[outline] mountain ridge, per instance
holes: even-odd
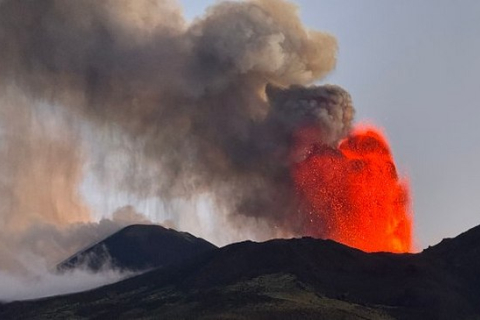
[[[56,268],[60,273],[77,268],[87,269],[96,272],[106,268],[111,268],[123,271],[142,271],[153,268],[174,264],[195,255],[218,248],[206,240],[194,236],[186,232],[180,232],[173,229],[169,229],[158,225],[135,224],[123,228],[102,240],[83,249],[74,254],[57,265]]]
[[[416,254],[368,253],[328,240],[308,238],[288,239],[276,239],[258,243],[249,241],[233,244],[204,253],[175,266],[158,268],[120,282],[87,292],[34,301],[9,303],[0,307],[0,318],[13,320],[19,311],[23,319],[39,319],[48,314],[53,320],[52,311],[58,319],[67,314],[73,319],[115,317],[122,319],[142,317],[148,319],[161,318],[188,319],[198,315],[198,319],[296,319],[299,315],[305,319],[478,319],[480,315],[479,271],[480,267],[480,226],[471,229],[450,240],[445,240],[434,246]]]

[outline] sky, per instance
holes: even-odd
[[[480,1],[472,0],[455,1],[449,0],[402,1],[344,0],[297,0],[303,22],[310,28],[329,32],[336,36],[339,44],[339,52],[336,70],[320,83],[331,83],[340,85],[351,93],[359,121],[370,121],[384,128],[389,139],[400,171],[409,176],[413,197],[416,242],[420,249],[435,244],[447,237],[453,237],[480,224],[480,155],[478,120],[480,116],[480,103],[477,95],[480,90],[480,18]],[[216,1],[182,1],[186,18],[190,20],[203,13],[205,9]]]

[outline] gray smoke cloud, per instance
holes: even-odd
[[[337,45],[334,36],[304,27],[299,19],[296,6],[283,0],[226,1],[209,8],[205,15],[188,24],[184,21],[178,4],[167,0],[52,0],[34,1],[2,0],[0,5],[0,89],[8,94],[3,98],[1,128],[5,133],[1,151],[2,162],[16,168],[0,169],[2,177],[9,180],[2,188],[2,202],[17,201],[12,210],[1,210],[2,230],[26,230],[35,219],[46,221],[57,228],[76,222],[88,223],[90,219],[88,207],[77,193],[85,160],[85,141],[77,131],[86,123],[94,129],[95,138],[103,147],[88,159],[101,183],[144,197],[156,197],[165,202],[208,194],[221,220],[237,229],[252,228],[260,239],[280,234],[301,234],[302,227],[296,216],[297,206],[289,170],[290,164],[298,160],[292,149],[296,134],[302,127],[314,127],[317,131],[315,139],[333,145],[348,134],[354,114],[351,98],[345,90],[334,85],[316,86],[311,84],[335,68]],[[114,147],[108,146],[111,141],[123,141],[115,146],[123,148],[124,166],[113,171],[105,160]],[[41,125],[39,129],[32,129],[30,117],[32,113]],[[44,112],[53,106],[60,111],[52,115]]]
[[[78,189],[82,180],[83,168],[86,156],[81,138],[81,128],[74,118],[60,109],[41,102],[31,102],[16,86],[3,86],[0,91],[0,200],[0,270],[21,274],[26,274],[30,268],[27,257],[36,257],[45,261],[45,268],[50,267],[82,247],[102,238],[129,224],[146,221],[146,219],[132,208],[123,208],[114,212],[111,219],[93,222],[90,211]]]

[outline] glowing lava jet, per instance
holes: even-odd
[[[292,175],[300,199],[305,221],[305,233],[315,237],[328,238],[368,252],[382,251],[397,252],[409,252],[413,251],[412,236],[412,217],[407,179],[399,178],[387,141],[380,131],[371,126],[364,126],[353,130],[337,147],[316,143],[305,149],[302,141],[297,141],[304,153],[304,158],[292,166]]]

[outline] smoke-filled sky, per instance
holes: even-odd
[[[480,82],[476,76],[480,71],[480,19],[480,3],[475,0],[457,2],[447,0],[403,1],[293,0],[299,6],[302,22],[308,27],[329,32],[336,37],[339,47],[336,69],[320,82],[338,84],[350,92],[356,109],[356,119],[361,120],[371,120],[384,128],[388,136],[400,171],[409,174],[413,197],[415,236],[419,249],[435,244],[445,237],[452,237],[480,223],[480,170],[477,165],[480,161],[480,147],[476,146],[480,138],[476,123],[480,115],[479,103],[476,94],[480,88]],[[206,9],[217,2],[213,0],[197,1],[182,0],[185,18],[191,21],[203,15]],[[204,215],[209,209],[208,203],[202,202],[195,208]],[[143,202],[143,211],[148,212],[150,207]],[[156,205],[150,211],[159,210]]]
[[[0,181],[1,271],[28,274],[31,255],[47,260],[39,270],[47,269],[75,250],[127,224],[148,219],[194,233],[220,245],[248,238],[263,240],[271,237],[304,235],[308,216],[302,211],[289,170],[305,157],[305,150],[296,155],[295,145],[303,128],[313,128],[315,139],[307,144],[321,144],[333,149],[348,135],[354,119],[372,121],[386,129],[400,172],[411,176],[418,247],[423,248],[480,223],[480,171],[476,167],[480,157],[476,119],[480,115],[473,97],[480,83],[473,77],[480,72],[479,5],[476,1],[450,2],[389,2],[297,1],[301,8],[299,18],[290,2],[269,0],[221,3],[205,12],[209,2],[183,1],[184,14],[174,0],[36,1],[0,0],[0,135]]]
[[[424,248],[439,242],[442,238],[454,236],[480,223],[480,132],[477,127],[480,116],[480,103],[477,96],[480,89],[480,18],[480,2],[475,0],[453,1],[446,0],[404,1],[294,0],[301,8],[302,21],[309,27],[328,31],[335,35],[339,44],[337,67],[325,81],[340,85],[350,92],[355,106],[357,119],[370,119],[384,128],[389,138],[399,169],[409,175],[413,191],[416,237],[419,247]],[[188,19],[201,14],[206,6],[214,1],[199,2],[182,0]]]
[[[305,159],[311,146],[319,144],[337,154],[338,143],[349,135],[355,113],[349,93],[337,85],[312,85],[335,68],[338,45],[333,35],[303,26],[294,4],[280,0],[256,0],[218,3],[194,22],[185,21],[180,7],[174,0],[86,0],[70,2],[60,0],[30,1],[5,0],[0,3],[0,138],[0,196],[2,200],[0,208],[0,271],[19,275],[32,273],[33,260],[47,270],[80,248],[126,224],[145,221],[145,216],[180,230],[186,230],[220,244],[247,239],[265,240],[273,237],[305,235],[311,220],[297,193],[291,174],[292,167]],[[326,225],[322,223],[315,231],[322,236],[328,236]],[[153,213],[138,207],[138,203],[147,208],[153,202]],[[302,134],[306,128],[311,135]]]

